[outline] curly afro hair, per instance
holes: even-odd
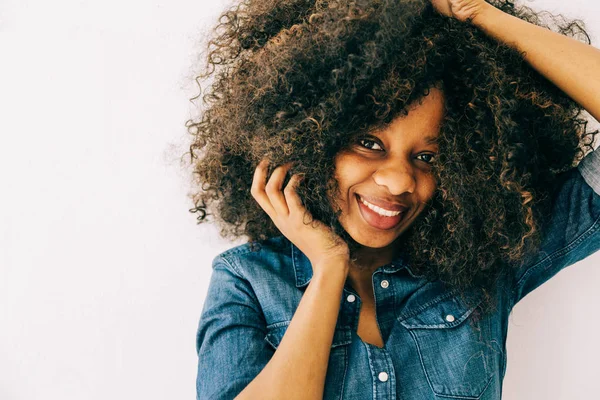
[[[437,14],[428,0],[243,0],[222,13],[206,44],[206,65],[196,79],[208,81],[199,118],[185,124],[193,138],[189,153],[196,189],[190,194],[199,223],[213,214],[224,238],[247,236],[251,244],[282,234],[250,194],[254,170],[261,159],[268,156],[273,166],[294,162],[286,180],[297,172],[306,176],[296,190],[308,212],[348,242],[351,252],[358,246],[338,223],[339,210],[327,200],[327,192],[338,188],[334,175],[334,157],[368,130],[386,128],[395,117],[406,115],[408,107],[428,94],[431,87],[443,87],[447,109],[440,131],[438,156],[432,167],[438,187],[429,205],[402,236],[401,244],[413,270],[433,281],[439,280],[462,295],[476,290],[484,313],[495,310],[499,278],[522,259],[539,248],[543,230],[561,174],[576,166],[593,146],[597,131],[588,132],[583,108],[533,69],[518,50],[492,39],[474,25]],[[488,3],[507,13],[537,25],[592,43],[581,20],[571,21],[509,2],[492,0]]]

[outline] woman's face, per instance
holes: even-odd
[[[430,163],[434,161],[438,150],[436,142],[444,113],[444,101],[443,92],[437,88],[432,88],[429,95],[424,98],[421,103],[412,105],[407,116],[398,117],[385,131],[368,133],[337,155],[335,159],[336,176],[340,189],[338,204],[342,211],[339,219],[340,223],[352,238],[363,246],[374,248],[381,248],[389,245],[403,233],[426,207],[437,187],[435,178],[432,173]],[[363,204],[359,198],[383,209],[371,210],[368,205]]]

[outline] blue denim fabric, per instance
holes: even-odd
[[[563,174],[561,188],[555,197],[553,209],[539,253],[514,268],[514,274],[500,283],[498,311],[474,322],[475,329],[468,323],[475,307],[466,307],[455,292],[447,290],[438,282],[428,282],[421,276],[415,275],[402,257],[377,269],[372,275],[377,320],[385,346],[381,348],[364,342],[356,335],[361,299],[347,281],[340,302],[340,310],[331,348],[323,399],[367,400],[375,399],[429,400],[434,399],[500,399],[507,361],[506,346],[509,313],[517,302],[566,267],[596,252],[600,247],[600,150],[588,155],[577,167]],[[312,275],[310,262],[301,251],[282,235],[262,242],[260,252],[251,252],[248,244],[232,248],[214,258],[212,274],[197,333],[196,349],[199,357],[197,376],[197,400],[233,399],[256,377],[272,357],[283,337]]]

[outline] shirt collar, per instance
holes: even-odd
[[[295,273],[296,285],[299,288],[308,285],[313,275],[312,266],[309,260],[300,249],[288,240],[291,246],[291,255]],[[415,278],[421,278],[425,275],[417,275],[411,270],[408,264],[406,255],[402,253],[395,259],[392,262],[381,267],[384,272],[389,273],[394,273],[404,268],[408,271],[411,276]]]

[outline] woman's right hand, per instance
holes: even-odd
[[[291,162],[281,165],[274,169],[267,183],[267,175],[268,159],[263,159],[256,167],[251,188],[251,194],[273,221],[279,230],[307,256],[313,266],[313,274],[317,273],[316,269],[333,261],[349,261],[349,252],[347,244],[337,235],[333,234],[332,230],[321,221],[315,220],[310,224],[304,224],[303,220],[305,212],[312,218],[310,214],[303,205],[296,191],[297,186],[302,178],[297,174],[293,175],[282,192],[283,181],[292,164]]]

